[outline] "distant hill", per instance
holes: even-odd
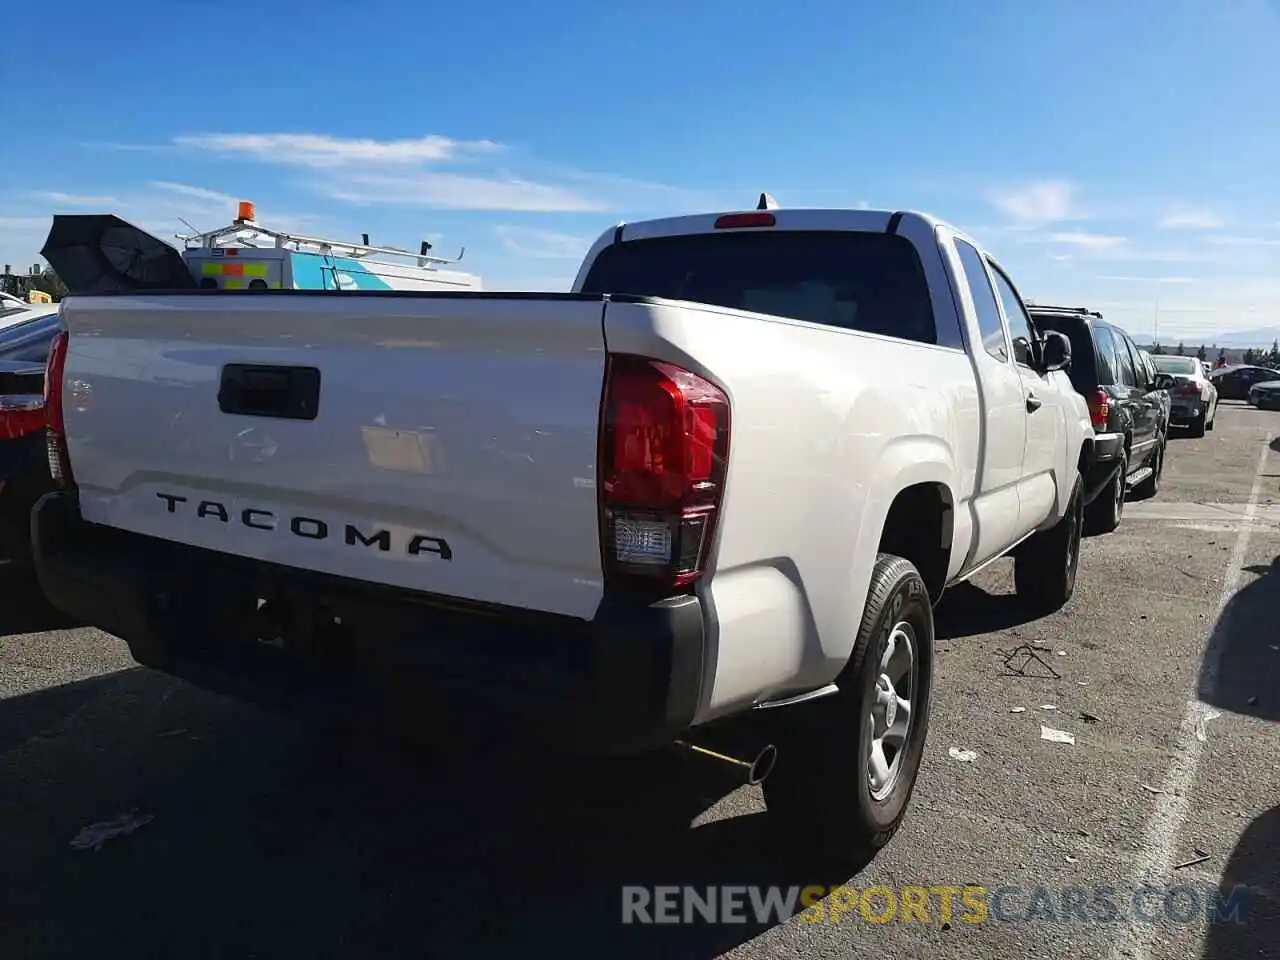
[[[1270,353],[1272,343],[1263,342],[1255,346],[1244,347],[1232,346],[1220,342],[1203,344],[1205,357],[1212,365],[1222,355],[1228,364],[1255,363],[1261,362],[1264,356]],[[1157,352],[1151,337],[1136,336],[1134,340],[1141,348],[1153,354]],[[1183,341],[1182,355],[1197,356],[1202,344]],[[1178,353],[1178,343],[1165,343],[1160,344],[1160,352],[1173,355]]]

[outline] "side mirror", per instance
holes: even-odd
[[[1065,335],[1055,331],[1050,331],[1045,333],[1041,350],[1042,366],[1046,373],[1060,370],[1065,371],[1070,369],[1071,361],[1071,343]]]
[[[1159,390],[1169,390],[1173,388],[1175,384],[1175,378],[1171,375],[1163,373],[1158,373],[1153,382],[1153,388]]]

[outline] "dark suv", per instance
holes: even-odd
[[[1169,404],[1163,378],[1155,372],[1126,331],[1104,320],[1100,313],[1083,308],[1028,306],[1029,314],[1041,331],[1056,331],[1068,337],[1073,347],[1069,375],[1077,391],[1086,399],[1096,435],[1091,461],[1084,465],[1086,526],[1090,533],[1109,533],[1119,526],[1128,490],[1140,497],[1153,496],[1159,489],[1167,438]]]

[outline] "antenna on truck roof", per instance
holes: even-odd
[[[756,210],[774,210],[779,209],[779,204],[773,196],[766,192],[762,192],[757,203]]]

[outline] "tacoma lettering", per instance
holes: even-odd
[[[272,511],[261,508],[243,508],[236,516],[226,504],[210,500],[200,500],[196,505],[184,508],[193,511],[197,518],[230,524],[234,515],[245,528],[263,531],[285,531],[299,538],[316,541],[339,539],[346,546],[375,549],[381,552],[391,552],[395,546],[392,531],[385,528],[363,530],[354,523],[341,524],[341,535],[333,534],[330,523],[319,518],[300,515],[281,518]],[[450,562],[453,557],[453,550],[446,539],[422,533],[411,533],[399,548],[407,556],[433,555]],[[192,502],[186,496],[157,492],[156,497],[165,503],[166,513],[178,514],[180,506]]]

